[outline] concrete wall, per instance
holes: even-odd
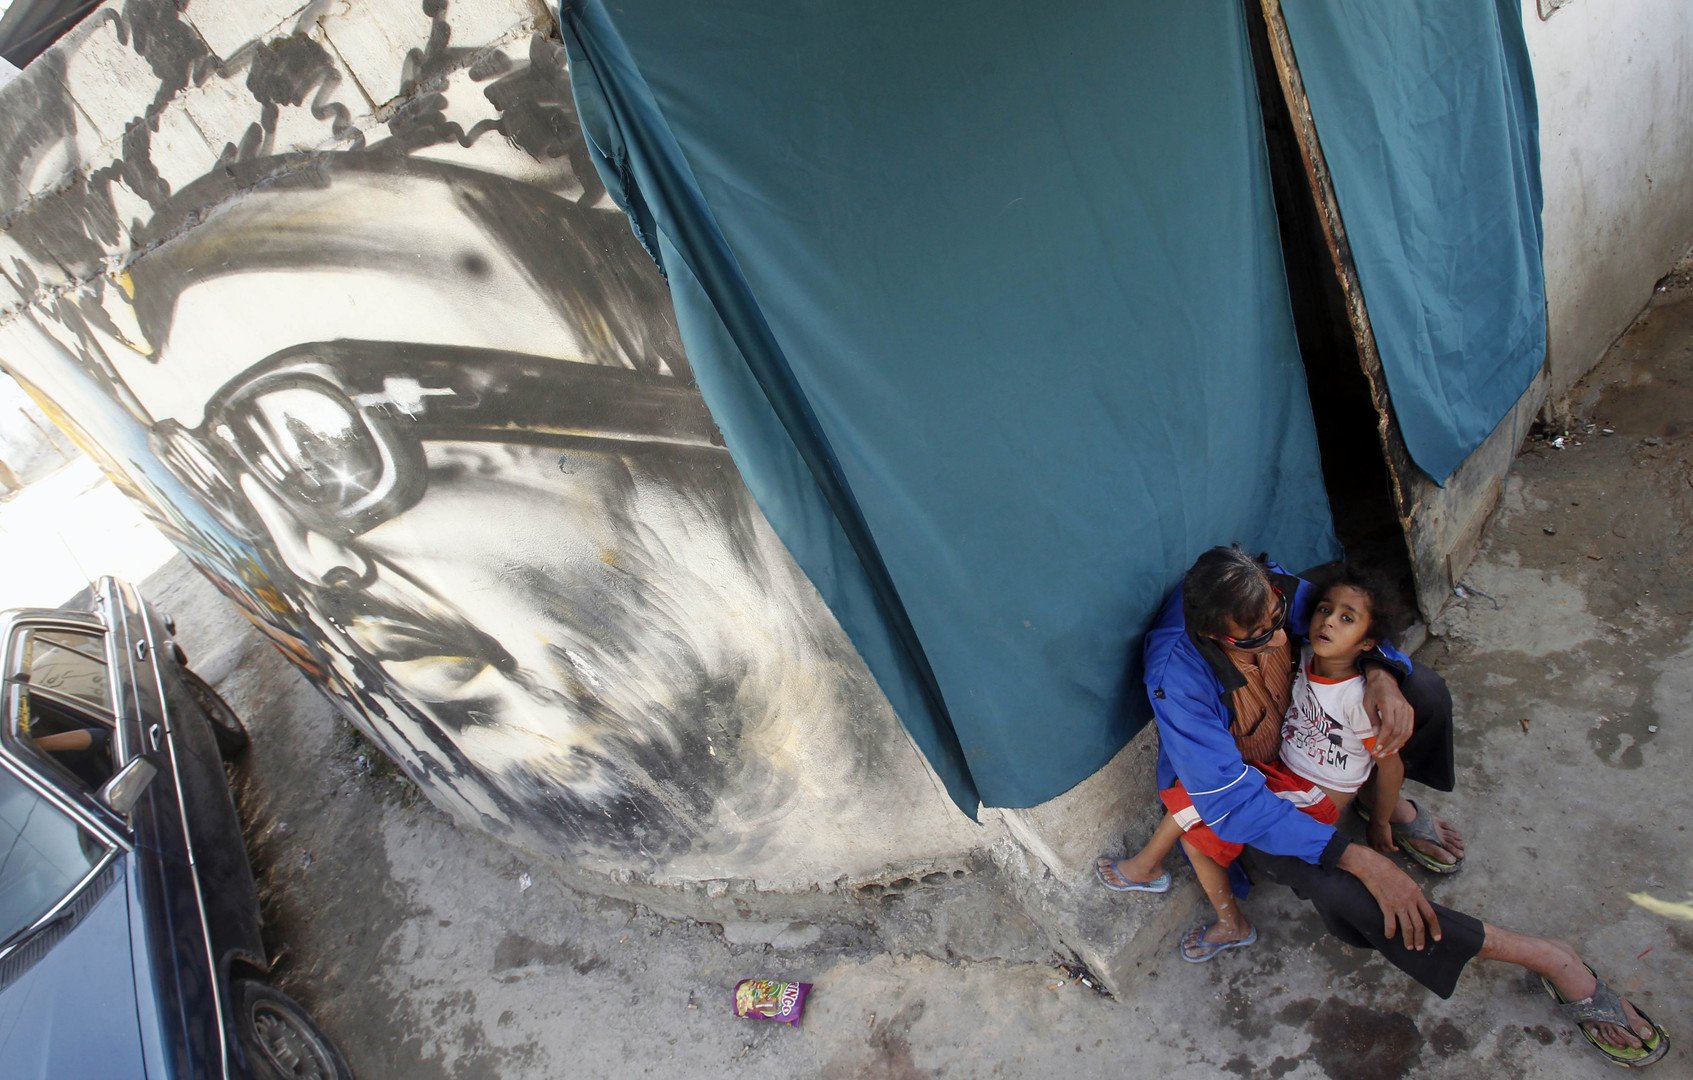
[[[1610,342],[1627,327],[1650,297],[1653,287],[1693,240],[1693,39],[1693,5],[1684,0],[1569,0],[1541,18],[1542,2],[1524,0],[1523,13],[1539,98],[1545,196],[1545,255],[1550,327],[1550,401],[1556,408],[1573,383],[1594,365]]]
[[[848,642],[748,496],[695,389],[663,284],[587,160],[549,10],[534,0],[132,1],[107,5],[0,92],[0,359],[214,581],[445,809],[530,848],[657,884],[732,879],[785,890],[955,864],[990,837],[952,808]]]

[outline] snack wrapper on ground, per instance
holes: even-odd
[[[760,1018],[798,1026],[807,996],[813,984],[763,979],[746,979],[735,986],[735,1012],[737,1016]]]

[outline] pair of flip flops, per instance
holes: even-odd
[[[1435,826],[1433,816],[1413,800],[1409,800],[1415,812],[1415,818],[1411,822],[1391,824],[1392,834],[1397,847],[1419,865],[1430,872],[1443,875],[1455,874],[1463,867],[1463,857],[1451,863],[1442,862],[1419,849],[1410,841],[1419,840],[1439,846],[1444,846]],[[1370,815],[1361,802],[1353,803],[1359,815],[1367,824],[1370,820]]]
[[[1096,874],[1103,885],[1112,891],[1129,892],[1166,893],[1171,887],[1171,878],[1168,871],[1149,881],[1143,882],[1132,882],[1121,874],[1120,861],[1101,856],[1096,862]],[[1107,876],[1107,869],[1123,884],[1114,884]]]
[[[1594,972],[1597,984],[1593,993],[1586,998],[1575,1001],[1566,1000],[1548,979],[1542,977],[1542,985],[1557,1004],[1561,1014],[1576,1025],[1586,1039],[1610,1061],[1624,1067],[1637,1068],[1652,1064],[1665,1056],[1670,1048],[1667,1033],[1636,1005],[1635,1012],[1654,1028],[1654,1035],[1640,1048],[1613,1045],[1602,1041],[1583,1024],[1607,1023],[1629,1028],[1621,998]]]

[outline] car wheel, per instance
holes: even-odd
[[[235,759],[247,748],[249,737],[245,725],[222,697],[203,679],[191,670],[183,667],[181,674],[191,696],[210,722],[220,755],[225,761]]]
[[[352,1080],[353,1074],[339,1052],[300,1005],[287,995],[263,982],[251,979],[239,979],[233,984],[233,997],[237,1011],[236,1030],[252,1074],[260,1080]]]

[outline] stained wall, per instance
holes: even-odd
[[[132,0],[109,4],[0,91],[0,360],[208,576],[444,809],[524,846],[657,883],[741,878],[779,889],[878,877],[892,868],[955,864],[990,835],[953,809],[839,628],[751,501],[695,388],[662,281],[588,164],[550,11],[528,0],[360,0],[356,3]]]
[[[1524,0],[1523,12],[1540,107],[1550,367],[1549,392],[1554,404],[1588,371],[1649,300],[1654,286],[1693,240],[1693,60],[1693,6],[1682,0],[1570,0],[1554,7],[1539,0]]]

